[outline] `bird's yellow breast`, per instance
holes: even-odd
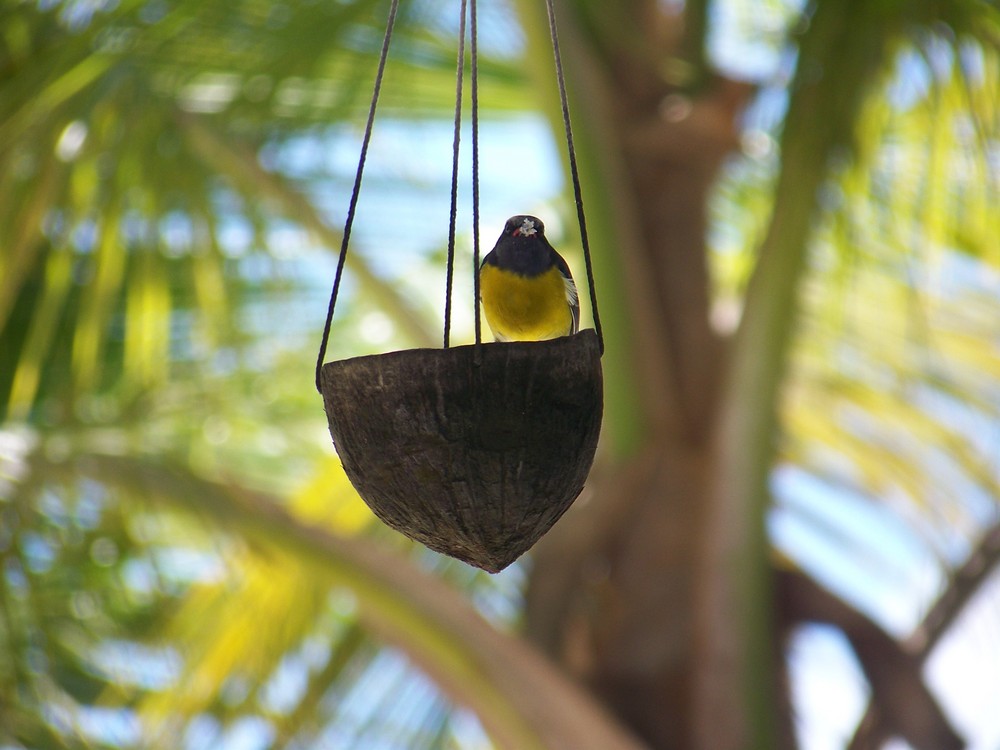
[[[568,335],[572,328],[572,316],[567,299],[565,278],[555,266],[536,276],[525,276],[505,270],[490,264],[485,264],[481,270],[480,280],[483,309],[488,324],[497,340],[544,340]]]

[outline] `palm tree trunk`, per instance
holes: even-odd
[[[595,474],[587,512],[569,513],[536,550],[534,570],[528,594],[528,622],[531,635],[599,696],[621,719],[654,748],[690,748],[695,643],[693,621],[696,574],[708,487],[711,428],[724,352],[723,342],[710,326],[710,294],[705,241],[708,195],[722,158],[737,144],[735,115],[751,88],[717,79],[694,98],[672,91],[651,69],[637,70],[620,50],[599,49],[564,6],[559,17],[564,56],[573,72],[574,126],[582,163],[591,169],[585,188],[589,225],[596,226],[603,241],[594,242],[607,338],[606,377],[608,391],[638,394],[638,410],[608,409],[610,415],[641,418],[641,429],[632,423],[607,425],[608,451],[624,460]],[[527,30],[544,28],[542,10],[525,1],[521,7]],[[530,36],[532,60],[551,59],[546,36]],[[545,90],[549,67],[540,63],[538,89]],[[603,294],[608,288],[618,304],[609,307]],[[619,18],[617,24],[637,23],[637,19]],[[614,295],[618,288],[629,288],[630,295]]]

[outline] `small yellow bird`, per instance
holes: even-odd
[[[544,236],[544,225],[538,218],[528,215],[518,215],[509,219],[493,250],[484,258],[480,270],[481,299],[486,320],[497,341],[539,341],[575,334],[579,326],[579,304],[577,290],[567,263],[552,247]]]

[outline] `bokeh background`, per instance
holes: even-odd
[[[979,0],[556,1],[607,347],[605,429],[591,481],[574,507],[532,553],[495,577],[432,553],[383,527],[354,493],[332,448],[313,371],[389,3],[379,0],[1,0],[0,30],[0,749],[179,748],[186,750],[576,748],[999,748],[1000,730],[1000,13]],[[459,2],[401,0],[328,359],[440,344],[444,303]],[[482,243],[487,251],[510,214],[535,213],[582,282],[584,278],[544,4],[531,0],[478,2]],[[461,150],[453,342],[473,336],[471,180],[468,88]]]

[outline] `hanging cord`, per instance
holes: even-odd
[[[480,286],[480,254],[479,211],[480,207],[479,184],[479,145],[478,122],[478,41],[477,18],[477,0],[469,0],[470,14],[471,111],[472,145],[472,180],[473,216],[474,285],[475,327],[475,338],[476,346],[474,362],[477,366],[481,360],[481,351]]]
[[[357,205],[368,148],[373,129],[373,125],[393,28],[398,8],[399,0],[392,0],[380,54],[359,161],[344,228],[334,283],[330,299],[316,367],[316,388],[321,392],[321,372],[327,346],[335,307],[347,254],[348,245]]]
[[[566,88],[558,38],[553,0],[546,0],[546,4],[562,111],[572,181],[588,281],[589,291],[595,328],[598,337],[600,353],[604,353],[604,338],[598,308],[594,276],[579,176],[572,131]]]
[[[467,0],[462,0],[457,61],[456,86],[451,184],[449,234],[448,238],[445,313],[443,346],[447,349],[450,344],[450,336],[454,267],[459,157],[460,138],[462,115],[463,77],[465,57],[466,15]]]

